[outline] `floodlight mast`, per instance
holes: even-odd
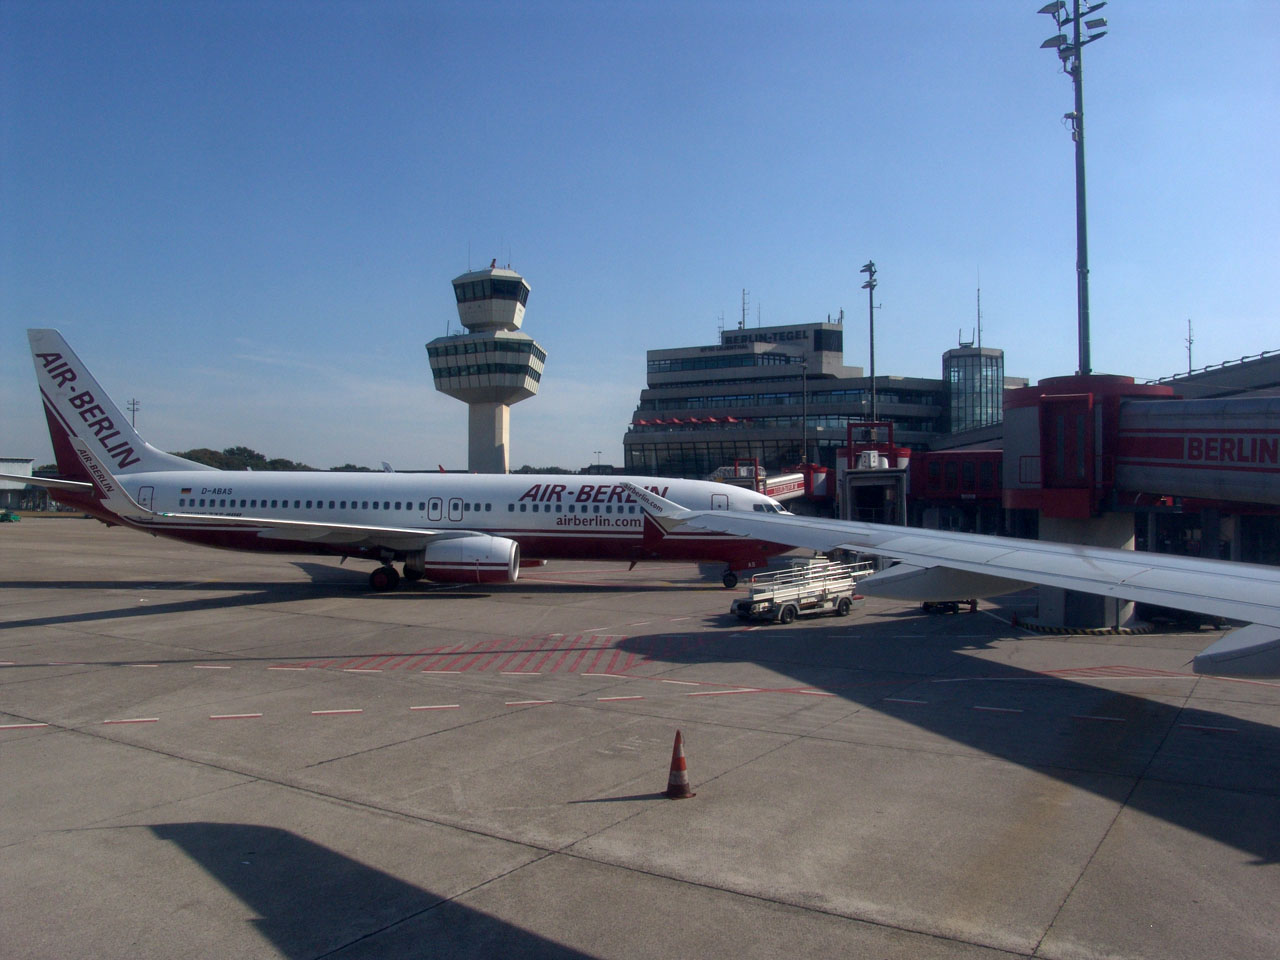
[[[1082,47],[1105,35],[1106,19],[1098,18],[1084,22],[1083,18],[1095,13],[1106,5],[1106,0],[1091,5],[1081,11],[1081,0],[1072,0],[1071,15],[1066,15],[1067,0],[1053,0],[1037,12],[1052,16],[1060,33],[1042,43],[1042,48],[1056,48],[1065,72],[1072,78],[1074,89],[1074,111],[1063,118],[1071,121],[1075,155],[1077,241],[1077,299],[1078,315],[1079,375],[1091,374],[1086,199],[1084,150],[1084,125],[1082,63]],[[1071,42],[1061,30],[1069,24],[1073,27]],[[1081,32],[1082,23],[1091,32],[1082,38]]]
[[[874,315],[874,291],[877,285],[876,276],[876,267],[873,261],[869,261],[860,269],[860,273],[868,274],[868,279],[862,285],[862,289],[868,290],[869,302],[869,331],[870,349],[869,353],[870,371],[870,421],[874,423],[878,421],[875,375]]]

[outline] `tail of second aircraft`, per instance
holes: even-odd
[[[28,336],[59,472],[68,478],[90,480],[70,441],[73,436],[90,446],[113,474],[122,476],[134,473],[170,470],[209,470],[214,469],[159,450],[144,441],[56,330],[50,329],[29,329]]]

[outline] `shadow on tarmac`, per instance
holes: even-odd
[[[173,843],[258,916],[252,924],[282,955],[291,958],[315,958],[341,951],[343,956],[434,956],[454,958],[545,958],[549,960],[585,960],[588,956],[487,914],[401,880],[291,832],[273,827],[237,823],[186,822],[151,825],[156,837]]]
[[[434,599],[488,599],[509,592],[532,588],[554,590],[556,594],[617,594],[620,590],[631,593],[662,592],[688,590],[687,584],[646,581],[634,584],[614,582],[578,583],[558,581],[543,583],[536,577],[527,577],[515,583],[498,587],[427,582],[402,583],[396,591],[381,593],[369,589],[366,573],[355,569],[341,570],[330,565],[296,562],[292,564],[312,578],[310,583],[271,583],[225,580],[162,582],[151,580],[68,580],[43,583],[27,581],[0,582],[0,590],[82,590],[132,594],[138,592],[204,592],[224,595],[138,605],[131,596],[131,605],[125,608],[5,621],[0,628],[11,629],[139,618],[163,614],[178,614],[345,596],[366,596],[382,602],[417,601],[428,595]]]
[[[676,634],[637,636],[624,640],[619,648],[651,660],[671,663],[754,662],[792,677],[798,685],[782,692],[820,691],[939,736],[965,748],[1027,768],[1252,855],[1256,866],[1280,863],[1280,822],[1274,814],[1280,801],[1280,727],[1183,705],[1196,678],[1148,678],[1154,683],[1184,685],[1174,693],[1138,696],[1051,674],[1036,672],[968,655],[1009,637],[1005,627],[989,618],[934,618],[917,614],[914,623],[887,617],[880,631],[873,619],[827,620],[746,632],[719,634],[695,648],[682,647]]]

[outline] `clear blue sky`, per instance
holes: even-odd
[[[512,466],[622,461],[621,438],[644,382],[644,350],[716,342],[719,316],[734,324],[748,288],[751,324],[810,322],[846,310],[846,363],[866,365],[866,298],[857,269],[869,258],[878,263],[877,372],[939,377],[941,353],[974,327],[976,289],[981,278],[985,344],[1005,348],[1007,372],[1036,380],[1076,369],[1073,153],[1061,116],[1073,106],[1070,82],[1040,42],[1056,31],[1035,0],[860,0],[856,2],[285,2],[76,2],[3,0],[0,20],[0,455],[52,459],[23,329],[56,325],[119,403],[138,398],[140,431],[165,450],[241,445],[323,467],[348,461],[410,468],[466,465],[465,407],[433,391],[424,345],[456,317],[450,278],[495,257],[523,273],[533,287],[525,327],[550,353],[541,395],[512,408]],[[1141,3],[1111,0],[1109,35],[1085,50],[1094,370],[1152,378],[1186,369],[1186,320],[1194,322],[1196,366],[1280,347],[1280,5],[1275,0]]]

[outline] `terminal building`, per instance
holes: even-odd
[[[844,324],[827,322],[722,330],[718,344],[647,351],[647,381],[624,439],[626,472],[647,475],[699,477],[740,460],[755,460],[771,474],[805,462],[834,469],[853,426],[875,421],[892,424],[897,446],[924,451],[942,436],[1000,424],[1003,388],[1026,386],[1026,378],[1005,378],[1002,351],[964,344],[943,354],[943,379],[877,375],[873,384],[862,368],[844,364]]]

